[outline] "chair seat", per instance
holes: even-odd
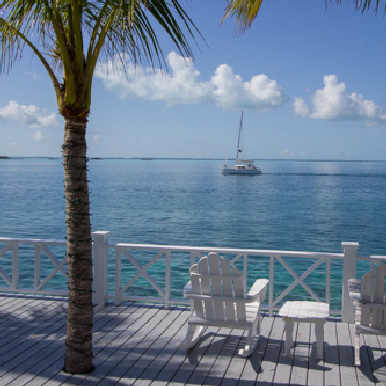
[[[251,303],[246,306],[246,320],[244,321],[231,320],[217,319],[209,319],[193,316],[189,318],[189,324],[212,326],[230,328],[244,330],[251,328],[254,324],[259,316],[260,308],[260,303]]]

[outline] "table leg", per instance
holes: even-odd
[[[317,343],[317,359],[323,359],[323,355],[324,337],[324,320],[319,320],[315,322],[315,332]]]
[[[293,346],[293,334],[294,322],[290,319],[286,319],[285,323],[286,339],[286,355],[290,355],[292,346]]]

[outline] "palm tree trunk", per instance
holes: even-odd
[[[86,141],[85,136],[86,131],[87,117],[74,119],[65,116],[64,140],[63,145],[63,157],[66,207],[68,272],[68,283],[69,291],[68,308],[67,331],[65,352],[64,371],[74,374],[80,374],[89,372],[93,369],[92,360],[92,323],[93,319],[92,296],[92,250],[89,195],[87,175]]]

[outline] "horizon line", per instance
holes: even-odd
[[[304,162],[381,162],[386,162],[386,160],[362,159],[335,159],[313,158],[258,158],[253,158],[253,160],[258,161],[281,161]],[[114,159],[118,160],[122,159],[133,160],[196,160],[204,160],[223,161],[223,158],[214,158],[200,157],[196,158],[190,157],[88,157],[89,160],[99,160]],[[0,156],[0,160],[13,159],[62,159],[62,157],[40,156]],[[229,158],[226,160],[234,160],[234,158]]]

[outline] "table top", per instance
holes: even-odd
[[[284,318],[305,319],[324,319],[328,317],[329,313],[330,307],[328,303],[317,302],[301,301],[287,301],[281,308],[278,315]]]

